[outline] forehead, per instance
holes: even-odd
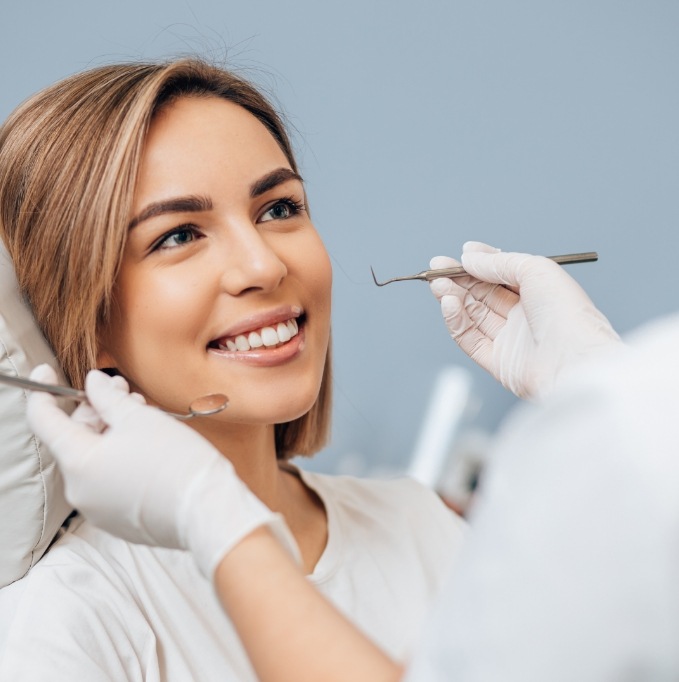
[[[246,142],[258,146],[272,147],[277,151],[284,155],[277,142],[263,123],[246,109],[228,100],[212,96],[188,96],[180,98],[165,106],[154,115],[145,142],[145,156],[158,152],[159,147],[178,148],[188,152],[202,143],[235,145]]]
[[[193,97],[182,97],[164,107],[154,116],[145,141],[136,195],[165,191],[201,191],[199,187],[191,190],[186,185],[203,183],[207,180],[234,184],[240,181],[249,184],[253,179],[275,167],[290,167],[288,160],[275,139],[264,125],[251,113],[230,101],[215,97]]]

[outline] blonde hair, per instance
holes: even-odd
[[[195,58],[163,63],[135,63],[104,66],[72,76],[41,91],[19,106],[0,129],[0,231],[13,261],[20,287],[32,307],[37,321],[73,386],[82,387],[87,370],[96,366],[98,332],[107,324],[113,300],[114,285],[125,247],[129,217],[145,138],[155,112],[181,96],[221,97],[243,107],[261,121],[276,140],[295,172],[297,166],[286,129],[274,108],[252,84],[230,72]],[[321,390],[311,410],[300,418],[275,427],[276,452],[280,458],[314,453],[325,444],[329,432],[331,387],[330,352],[328,348]]]

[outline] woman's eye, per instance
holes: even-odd
[[[189,226],[183,226],[185,227],[178,228],[167,234],[154,245],[153,249],[171,249],[179,247],[196,240],[196,229]]]
[[[291,199],[281,199],[274,204],[260,217],[260,222],[265,222],[275,220],[285,220],[299,213],[304,210],[304,205],[301,204]]]

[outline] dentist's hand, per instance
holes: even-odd
[[[607,347],[620,344],[619,337],[603,314],[597,309],[584,291],[563,268],[547,258],[517,253],[503,253],[492,247],[476,242],[468,242],[463,246],[462,264],[472,277],[435,279],[431,283],[431,290],[440,302],[443,316],[450,335],[467,354],[518,397],[541,397],[551,391],[561,371],[579,360]],[[451,258],[437,257],[430,262],[433,269],[459,264]]]
[[[129,541],[191,551],[204,574],[211,580],[218,562],[241,540],[260,525],[268,525],[296,557],[296,546],[281,517],[267,508],[238,478],[230,462],[197,432],[157,409],[146,405],[142,397],[129,391],[127,384],[121,377],[110,378],[98,370],[87,375],[86,388],[89,404],[81,404],[69,418],[58,406],[54,398],[46,393],[32,392],[28,400],[28,416],[31,427],[56,458],[64,478],[66,498],[94,524]],[[31,379],[55,384],[57,377],[51,368],[42,364],[31,373]]]

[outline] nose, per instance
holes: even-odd
[[[225,291],[234,296],[240,295],[250,291],[270,292],[275,290],[287,274],[287,267],[273,246],[261,232],[253,224],[242,224],[229,229],[229,236],[224,247],[228,253],[223,266],[222,285]]]

